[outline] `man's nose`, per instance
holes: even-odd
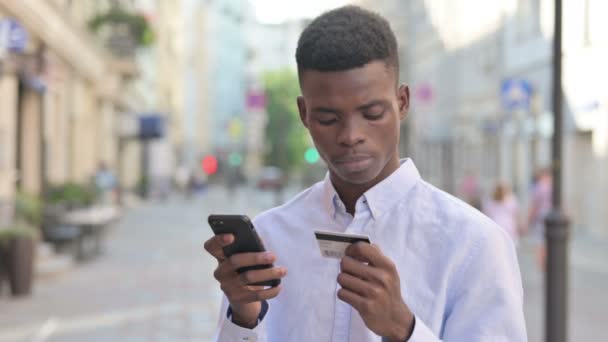
[[[365,141],[364,130],[363,124],[357,120],[350,119],[352,120],[345,120],[341,128],[338,136],[338,140],[339,144],[350,147],[358,145]]]

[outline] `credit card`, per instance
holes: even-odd
[[[314,232],[320,249],[321,255],[325,257],[340,259],[345,255],[345,251],[350,244],[358,242],[362,242],[371,243],[369,237],[364,235],[349,234],[323,231],[318,230]]]

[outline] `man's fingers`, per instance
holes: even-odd
[[[234,236],[231,234],[221,234],[223,235],[218,235],[211,238],[204,243],[204,249],[208,252],[214,257],[219,260],[222,260],[226,258],[223,252],[223,247],[231,244],[234,240]]]
[[[359,278],[347,273],[340,273],[338,277],[338,282],[342,288],[349,290],[353,292],[362,297],[370,298],[374,298],[377,294],[375,293],[376,289],[369,283]]]
[[[287,273],[287,269],[283,267],[275,267],[266,269],[258,270],[254,270],[248,271],[243,273],[238,276],[241,284],[245,285],[262,282],[269,280],[279,279],[284,277]]]
[[[220,282],[221,283],[225,283],[228,279],[233,278],[237,278],[236,270],[230,265],[225,261],[221,261],[215,270],[214,273],[214,278]]]
[[[220,263],[214,273],[214,277],[221,282],[231,278],[236,278],[236,273],[238,269],[249,266],[266,265],[272,264],[276,258],[272,253],[266,252],[259,253],[240,253],[223,260],[218,259]],[[269,278],[273,280],[277,278]]]
[[[389,270],[374,266],[370,264],[368,265],[361,262],[353,258],[348,256],[344,256],[340,264],[342,272],[349,274],[364,281],[371,281],[377,284],[381,284],[383,286],[391,286],[391,273]],[[388,261],[392,263],[389,259]]]
[[[255,298],[259,301],[272,299],[278,295],[282,288],[280,285],[278,286],[267,289],[255,291]]]
[[[230,257],[226,260],[235,270],[243,267],[250,266],[271,264],[277,259],[272,253],[268,252],[257,252],[255,253],[241,253],[235,254]]]
[[[372,270],[372,266],[366,265],[350,256],[344,256],[341,261],[340,266],[342,272],[352,275],[363,280],[373,279]]]
[[[337,295],[339,299],[349,304],[358,311],[360,312],[364,305],[365,301],[365,299],[354,292],[350,290],[343,288],[338,291]]]
[[[268,288],[269,289],[251,290],[239,291],[239,292],[228,296],[230,301],[232,302],[247,303],[266,300],[272,299],[278,295],[282,288],[280,285],[279,286]]]
[[[356,243],[352,244],[346,249],[345,254],[346,255],[356,259],[365,261],[374,266],[387,270],[392,269],[395,267],[393,262],[387,257],[383,254],[378,246],[367,243],[361,242]]]

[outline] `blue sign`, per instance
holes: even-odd
[[[524,79],[507,79],[502,82],[501,89],[501,101],[504,108],[509,111],[521,109],[522,110],[529,110],[533,90],[530,82]]]
[[[5,48],[6,50],[17,53],[22,53],[25,49],[27,45],[28,38],[28,34],[25,28],[17,21],[13,19],[5,19],[0,21],[0,46]]]
[[[37,92],[42,93],[46,91],[47,87],[47,86],[43,79],[39,77],[26,77],[25,80],[25,84],[31,89]]]
[[[158,114],[144,114],[139,117],[139,138],[143,140],[161,138],[165,135],[165,121],[164,117]]]

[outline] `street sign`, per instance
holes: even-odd
[[[502,105],[508,111],[513,111],[519,109],[529,111],[533,88],[528,80],[514,78],[512,79],[506,79],[502,81],[500,93]]]
[[[263,90],[250,89],[247,93],[246,98],[246,106],[249,111],[262,110],[266,109],[266,98],[265,94]]]
[[[23,53],[26,47],[28,39],[28,35],[26,30],[17,20],[8,18],[0,20],[0,56],[6,51],[17,53]]]
[[[161,138],[165,136],[165,132],[166,128],[165,121],[164,117],[159,114],[153,113],[147,113],[139,116],[139,138],[143,140]]]
[[[414,87],[414,96],[416,100],[423,104],[431,104],[434,98],[434,91],[433,86],[429,83],[424,82]]]

